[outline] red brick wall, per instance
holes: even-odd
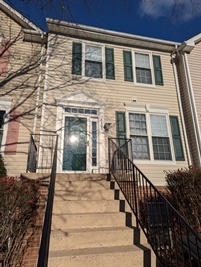
[[[45,209],[47,197],[48,189],[48,185],[47,183],[43,183],[40,188],[40,193],[39,206],[37,212],[37,216],[36,220],[35,225],[36,226],[34,234],[31,238],[28,248],[24,255],[22,265],[20,266],[27,267],[36,267],[37,265],[38,255],[40,243],[41,236],[43,223]]]

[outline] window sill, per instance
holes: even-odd
[[[156,85],[154,84],[138,83],[136,83],[134,82],[135,87],[136,86],[143,87],[152,88],[156,88]]]
[[[149,165],[161,165],[165,166],[163,165],[168,166],[168,165],[171,166],[176,166],[177,164],[177,162],[176,161],[164,160],[157,160],[159,161],[155,160],[154,161],[148,160],[135,160],[135,159],[132,161],[136,164],[139,164],[146,165],[144,164]]]
[[[105,83],[106,81],[106,79],[104,78],[96,78],[90,77],[82,76],[82,79],[86,80],[86,81],[99,82]]]

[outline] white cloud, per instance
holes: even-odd
[[[201,0],[141,0],[140,5],[140,12],[142,16],[147,15],[155,18],[162,17],[171,17],[173,16],[175,20],[182,21],[186,21],[201,15]]]

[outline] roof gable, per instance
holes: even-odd
[[[36,32],[41,34],[44,32],[39,28],[33,23],[26,18],[16,10],[9,5],[7,4],[2,0],[0,0],[0,10],[1,10],[8,16],[21,26],[22,28],[36,31]]]

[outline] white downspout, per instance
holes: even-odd
[[[185,53],[182,57],[184,68],[186,80],[188,97],[189,99],[191,114],[192,114],[193,128],[195,135],[196,144],[198,156],[199,162],[200,167],[201,165],[200,146],[201,142],[200,135],[200,131],[198,122],[197,113],[195,109],[195,102],[192,90],[192,85],[191,81],[189,68],[186,54]]]
[[[46,56],[45,71],[44,88],[43,94],[42,107],[41,117],[40,134],[39,148],[38,157],[38,161],[39,167],[42,160],[42,155],[43,151],[41,149],[41,145],[43,141],[42,139],[42,135],[44,132],[43,125],[44,127],[44,119],[45,111],[46,97],[46,93],[48,89],[48,77],[49,59],[50,58],[49,51],[49,34],[47,37],[47,45]],[[37,169],[36,172],[39,172],[40,170],[37,165]]]
[[[183,129],[185,144],[186,144],[186,149],[188,161],[189,165],[192,165],[192,161],[191,157],[190,152],[188,141],[186,129],[184,119],[183,110],[182,106],[180,93],[178,79],[175,63],[173,56],[171,55],[172,62],[173,66],[173,70],[175,79],[177,95],[178,99],[179,107],[181,116],[181,120]],[[176,50],[176,47],[175,48]]]
[[[47,43],[46,60],[45,75],[44,86],[44,90],[43,97],[42,108],[41,119],[40,134],[42,134],[44,129],[43,128],[44,120],[45,110],[46,94],[46,93],[48,89],[48,78],[49,64],[49,60],[50,56],[49,51],[49,35],[48,35],[47,39]]]
[[[40,60],[39,75],[37,86],[37,92],[36,101],[35,114],[34,119],[33,132],[31,133],[35,134],[36,132],[37,119],[38,115],[39,101],[40,96],[41,82],[42,75],[43,59],[43,55],[44,51],[43,40],[44,36],[43,34],[41,35],[42,45]]]

